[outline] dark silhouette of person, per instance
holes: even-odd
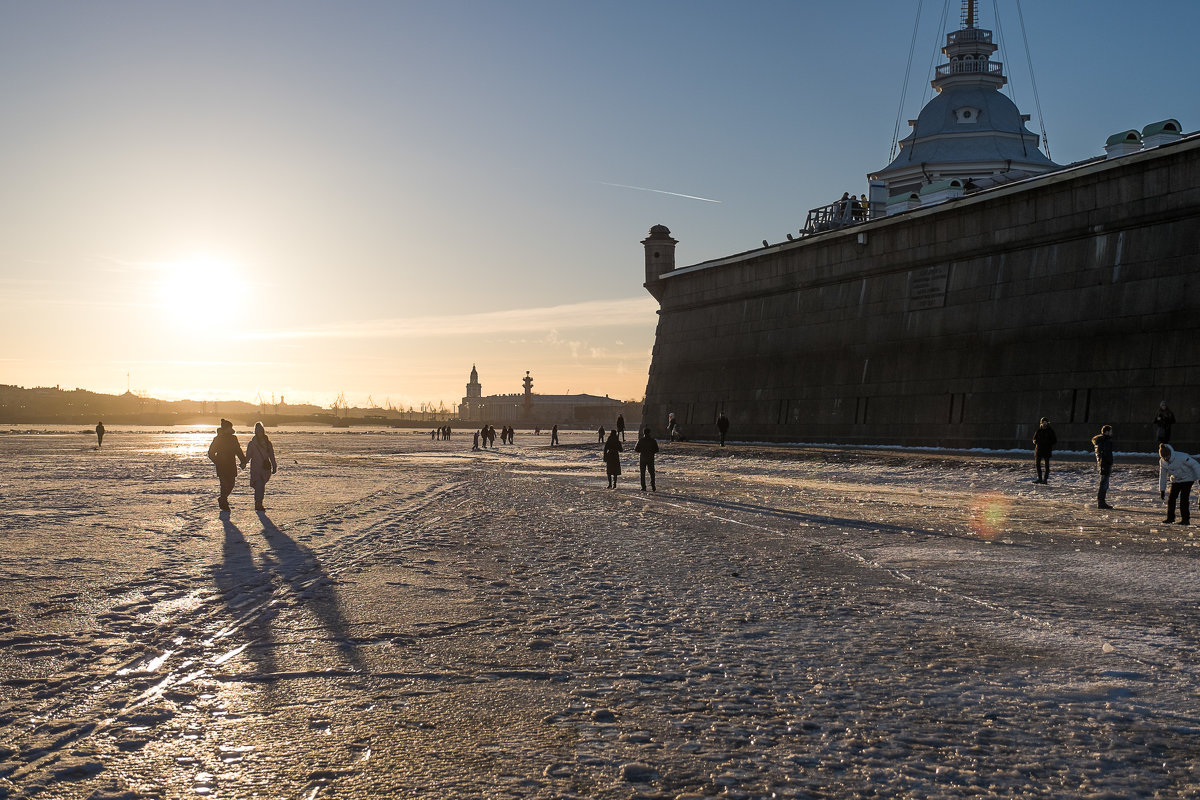
[[[729,421],[724,412],[722,411],[719,415],[716,423],[718,428],[720,439],[720,446],[724,447],[727,433],[729,428]]]
[[[220,484],[219,506],[222,511],[230,511],[228,498],[234,487],[239,463],[242,468],[246,467],[247,459],[234,433],[233,426],[229,420],[223,418],[208,451],[208,457],[215,465]]]
[[[605,441],[605,434],[606,432],[603,426],[598,427],[598,441],[603,444]]]
[[[606,468],[606,472],[608,479],[608,488],[615,489],[617,485],[617,478],[621,473],[620,454],[623,450],[623,446],[618,437],[617,431],[613,430],[604,444],[603,453],[603,458]]]
[[[558,427],[556,423],[552,428],[551,435],[551,440],[550,444],[554,446],[559,444]]]
[[[1159,409],[1153,422],[1157,443],[1161,444],[1170,443],[1171,427],[1176,421],[1174,413],[1169,409],[1165,400],[1160,402]]]
[[[646,491],[646,486],[647,471],[649,474],[651,491],[656,491],[655,480],[655,455],[659,450],[659,445],[652,435],[650,427],[646,426],[635,447],[635,451],[639,454],[639,468],[642,491]]]
[[[1097,507],[1103,509],[1112,509],[1113,507],[1107,503],[1106,498],[1113,462],[1113,454],[1112,425],[1103,425],[1100,434],[1091,439],[1094,449],[1098,470],[1100,476],[1098,486]]]
[[[105,429],[102,421],[98,421],[97,425],[95,427],[95,431],[97,438],[98,444],[98,448],[102,447],[102,443],[105,432]]]
[[[618,414],[616,421],[616,427],[622,442],[625,442],[625,421],[622,414]]]
[[[1167,517],[1162,522],[1169,524],[1175,522],[1176,503],[1179,501],[1181,525],[1190,525],[1190,492],[1194,482],[1200,478],[1200,464],[1192,456],[1173,449],[1169,444],[1161,443],[1158,449],[1160,460],[1160,499],[1166,498],[1166,490],[1169,476],[1170,491],[1167,507]]]
[[[250,483],[254,491],[255,511],[265,511],[264,503],[265,487],[266,483],[277,470],[277,463],[272,443],[267,435],[262,422],[256,422],[254,435],[246,447],[246,458],[250,464]]]
[[[1047,484],[1050,472],[1050,460],[1057,441],[1056,435],[1049,423],[1048,418],[1044,417],[1039,420],[1039,426],[1033,437],[1037,475],[1036,483]]]

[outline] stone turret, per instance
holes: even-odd
[[[646,280],[644,286],[656,299],[661,300],[661,276],[675,268],[675,246],[678,242],[671,235],[669,230],[666,226],[659,224],[652,227],[647,238],[642,240],[645,250],[645,272]]]

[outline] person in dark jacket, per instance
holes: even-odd
[[[558,427],[555,423],[552,427],[551,436],[551,440],[550,444],[554,446],[559,444]]]
[[[605,442],[603,450],[603,459],[605,463],[608,480],[608,488],[615,489],[617,485],[617,478],[621,473],[620,454],[623,450],[623,446],[618,437],[617,430],[613,430]]]
[[[656,491],[655,480],[655,455],[659,450],[659,445],[652,435],[650,427],[646,426],[635,447],[635,451],[639,454],[639,467],[642,491],[646,491],[646,483],[647,471],[649,474],[651,491]]]
[[[95,431],[97,438],[98,444],[98,448],[102,448],[102,441],[105,433],[105,429],[102,422],[103,421],[99,421],[95,427]]]
[[[232,423],[228,420],[222,419],[217,434],[210,445],[208,456],[215,465],[220,484],[219,508],[223,511],[230,511],[228,497],[233,490],[239,466],[244,469],[247,463],[247,458],[235,435]]]
[[[1153,422],[1157,444],[1164,444],[1170,442],[1171,428],[1176,421],[1174,413],[1169,409],[1165,400],[1160,402],[1159,409]]]
[[[1100,477],[1099,481],[1097,498],[1098,508],[1105,509],[1114,508],[1106,502],[1106,496],[1109,485],[1109,480],[1113,464],[1112,425],[1103,425],[1100,434],[1091,439],[1093,445]]]
[[[1050,460],[1057,438],[1046,417],[1042,417],[1039,426],[1033,437],[1037,475],[1036,483],[1047,484],[1050,472]]]
[[[724,447],[726,437],[729,427],[729,421],[723,411],[719,415],[716,422],[720,437],[720,446]]]
[[[616,428],[620,436],[621,441],[625,442],[625,421],[622,414],[618,414],[616,421]]]

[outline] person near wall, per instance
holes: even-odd
[[[265,511],[264,502],[265,486],[270,477],[276,473],[277,465],[273,445],[266,433],[263,423],[256,421],[254,434],[246,448],[246,457],[250,465],[250,484],[254,491],[255,511]]]
[[[608,488],[615,489],[617,485],[617,479],[621,472],[620,454],[623,450],[623,446],[618,437],[617,430],[612,430],[604,444],[603,455],[608,481]]]
[[[1050,460],[1057,441],[1056,435],[1049,423],[1048,418],[1044,417],[1040,419],[1039,426],[1033,437],[1037,475],[1036,483],[1047,484],[1050,472]]]
[[[718,428],[720,441],[720,446],[724,447],[726,438],[729,428],[729,420],[723,411],[721,411],[717,419],[716,424]]]
[[[559,444],[558,428],[557,424],[553,424],[551,432],[551,447]]]
[[[1158,449],[1160,460],[1160,498],[1167,498],[1167,517],[1163,521],[1169,524],[1175,522],[1177,501],[1179,505],[1180,514],[1179,524],[1187,526],[1190,522],[1190,493],[1194,482],[1200,478],[1200,464],[1191,456],[1174,449],[1169,444],[1161,443]]]
[[[1113,441],[1112,436],[1113,430],[1111,425],[1103,425],[1100,434],[1091,439],[1093,445],[1099,474],[1099,479],[1097,499],[1097,507],[1103,509],[1112,509],[1113,507],[1107,503],[1106,499],[1113,462]]]
[[[652,435],[649,425],[643,430],[634,450],[639,454],[639,468],[642,492],[647,490],[647,473],[649,473],[651,491],[656,491],[655,478],[655,456],[659,450],[659,445]]]
[[[1156,439],[1156,443],[1160,444],[1169,443],[1171,434],[1171,428],[1176,421],[1174,413],[1169,409],[1165,400],[1160,402],[1159,409],[1153,422]]]

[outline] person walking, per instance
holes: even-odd
[[[480,438],[480,432],[475,430],[474,435],[472,450],[477,452],[480,448],[479,446]]]
[[[603,426],[598,427],[598,439],[599,443],[604,444],[605,442],[605,430]]]
[[[1153,422],[1157,444],[1165,444],[1170,442],[1171,428],[1176,421],[1175,416],[1168,406],[1165,400],[1160,402],[1159,409]]]
[[[246,447],[246,457],[250,464],[250,483],[254,491],[255,511],[265,511],[264,503],[265,487],[266,483],[277,470],[277,463],[272,443],[267,435],[262,422],[256,422],[254,435]]]
[[[215,465],[220,484],[219,507],[222,511],[231,511],[228,498],[234,487],[239,463],[242,468],[246,467],[247,459],[235,435],[232,423],[226,419],[222,419],[217,433],[208,450],[208,457]]]
[[[558,427],[556,423],[552,427],[550,445],[554,446],[559,444]]]
[[[639,454],[639,468],[642,491],[646,491],[646,486],[647,471],[649,474],[651,491],[656,491],[655,480],[655,456],[659,449],[659,445],[652,435],[650,427],[646,426],[635,447],[635,451]]]
[[[98,421],[97,425],[95,427],[95,431],[97,438],[98,448],[102,448],[102,443],[105,431],[102,421]]]
[[[718,428],[720,439],[720,446],[724,448],[726,436],[729,428],[729,421],[723,410],[719,415],[716,423]]]
[[[1036,483],[1047,484],[1050,472],[1050,459],[1057,440],[1056,434],[1050,426],[1048,418],[1044,417],[1039,420],[1039,426],[1033,437],[1037,475]]]
[[[618,414],[616,421],[616,427],[622,442],[625,442],[625,421],[622,414]]]
[[[604,445],[603,452],[603,459],[605,463],[608,480],[608,488],[615,489],[617,485],[617,479],[621,472],[620,454],[623,450],[623,446],[618,437],[617,432],[613,429]]]
[[[1098,486],[1097,507],[1103,509],[1112,509],[1113,507],[1107,503],[1106,498],[1113,462],[1113,449],[1112,434],[1113,430],[1111,425],[1103,425],[1100,434],[1091,439],[1093,445],[1100,478]]]
[[[1176,504],[1179,500],[1180,518],[1179,524],[1187,526],[1190,522],[1190,492],[1194,482],[1200,478],[1200,464],[1192,456],[1173,449],[1169,444],[1161,443],[1158,449],[1160,460],[1160,499],[1167,498],[1168,477],[1170,486],[1167,502],[1167,517],[1162,521],[1169,524],[1175,522]]]

